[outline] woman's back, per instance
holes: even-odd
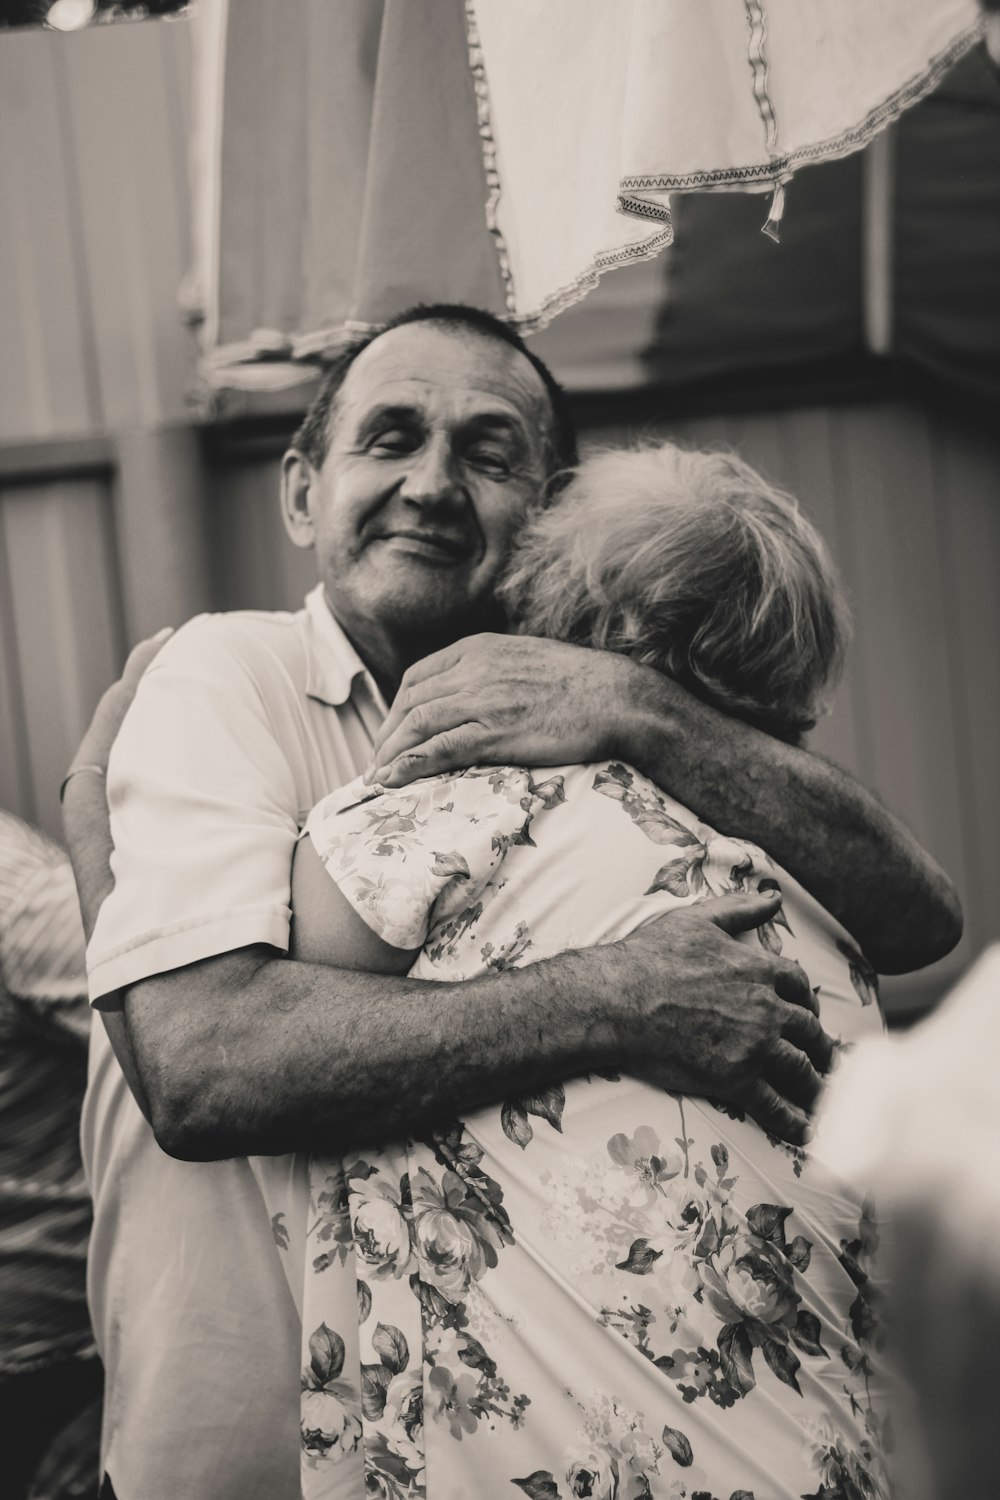
[[[628,1078],[591,1077],[478,1112],[428,1142],[365,1154],[344,1164],[359,1271],[366,1450],[371,1479],[386,1495],[427,1493],[434,1500],[510,1495],[512,1483],[531,1496],[827,1497],[882,1494],[870,1258],[877,1244],[871,1213],[848,1188],[757,1128],[701,1100],[670,1095]],[[649,918],[708,896],[778,880],[785,900],[778,921],[743,940],[767,942],[802,964],[816,989],[823,1027],[846,1044],[882,1029],[871,976],[844,929],[757,849],[714,833],[631,768],[615,763],[535,771],[501,766],[442,776],[390,794],[350,787],[319,804],[309,830],[333,878],[373,928],[397,947],[424,946],[412,974],[451,981],[536,960],[565,949],[618,939]],[[322,1272],[306,1273],[306,1323],[321,1310]]]

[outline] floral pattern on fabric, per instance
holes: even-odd
[[[309,1358],[303,1373],[303,1461],[331,1472],[365,1457],[360,1493],[404,1500],[527,1495],[537,1500],[754,1500],[885,1500],[876,1269],[878,1235],[871,1209],[797,1150],[771,1139],[738,1113],[610,1075],[593,1075],[481,1110],[424,1141],[411,1140],[337,1161],[310,1160],[311,1207],[303,1306]],[[438,777],[396,793],[354,786],[318,805],[307,826],[326,867],[367,922],[396,947],[423,947],[412,974],[453,980],[530,962],[576,944],[615,940],[649,918],[723,892],[783,888],[783,912],[752,940],[799,960],[815,983],[824,1027],[846,1045],[881,1027],[871,973],[843,930],[753,846],[715,833],[629,767],[612,763],[535,773],[507,766]],[[352,1384],[346,1351],[354,1347],[358,1380]],[[338,1276],[354,1277],[348,1301]]]

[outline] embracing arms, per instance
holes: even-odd
[[[263,946],[221,955],[131,985],[120,1007],[101,1014],[131,1088],[167,1153],[191,1160],[355,1144],[410,1131],[423,1124],[592,1070],[620,1068],[664,1086],[740,1104],[767,1128],[792,1142],[801,1143],[832,1049],[815,1016],[807,979],[795,965],[726,936],[766,921],[778,904],[773,897],[732,896],[651,924],[623,943],[565,955],[526,968],[459,984],[433,984],[280,958]],[[103,817],[97,779],[80,776],[67,789],[66,826],[72,849],[93,845]],[[79,868],[81,901],[88,931],[110,883],[110,869],[101,877],[92,858]]]
[[[222,954],[134,983],[104,1019],[119,1057],[166,1150],[195,1159],[282,1151],[323,1141],[344,1145],[597,1068],[622,1068],[659,1085],[736,1103],[777,1135],[800,1141],[830,1053],[805,976],[795,966],[727,935],[760,924],[774,910],[760,897],[732,897],[660,919],[618,943],[460,985],[439,986],[285,960],[263,945]],[[621,658],[525,639],[477,637],[421,665],[406,679],[379,748],[379,764],[405,753],[396,783],[455,764],[493,760],[540,764],[617,754],[634,762],[718,825],[762,843],[840,917],[884,969],[930,961],[956,940],[957,912],[948,881],[891,818],[839,772],[707,709],[667,682]],[[99,778],[81,774],[67,787],[66,824],[88,930],[111,884],[107,811]],[[100,743],[100,714],[77,759],[101,762],[111,742]],[[850,872],[828,892],[827,863]],[[431,735],[430,757],[418,747]]]
[[[419,663],[406,674],[376,746],[377,780],[393,787],[444,770],[480,763],[552,764],[616,756],[631,763],[720,831],[758,843],[842,923],[880,973],[908,972],[941,958],[957,944],[962,928],[961,910],[952,882],[900,822],[843,770],[810,753],[783,743],[704,704],[669,679],[622,656],[526,637],[480,635],[467,638]]]
[[[353,972],[280,957],[263,944],[200,960],[134,983],[102,1016],[117,1056],[164,1149],[178,1156],[201,1159],[364,1141],[594,1069],[620,1068],[659,1084],[740,1104],[766,1127],[789,1140],[801,1141],[831,1052],[806,977],[794,964],[729,936],[773,917],[774,897],[733,896],[653,922],[625,941],[463,984],[430,985],[400,977]],[[69,780],[64,818],[88,935],[112,883],[108,817],[102,779],[86,772]],[[78,763],[103,763],[123,712],[143,663],[140,655],[103,703],[77,757]],[[239,752],[234,740],[225,761]]]

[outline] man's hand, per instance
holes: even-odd
[[[141,677],[172,632],[169,626],[134,647],[127,660],[120,679],[105,690],[63,784],[63,821],[66,844],[73,865],[85,935],[89,943],[101,904],[113,888],[110,860],[113,847],[104,777],[114,741],[132,702]],[[120,1009],[102,1012],[102,1018],[122,1070],[139,1105],[148,1118],[149,1108]]]
[[[389,715],[376,739],[370,779],[391,787],[404,785],[415,779],[479,764],[545,765],[596,760],[622,751],[610,741],[626,700],[620,686],[636,666],[624,657],[534,637],[481,634],[468,637],[418,662],[405,673]]]
[[[396,788],[420,777],[479,764],[553,765],[616,758],[626,760],[720,831],[758,843],[844,925],[879,972],[897,974],[927,965],[952,950],[962,932],[961,908],[952,882],[905,828],[845,772],[814,755],[781,742],[699,700],[678,683],[621,655],[532,637],[471,636],[419,662],[406,673],[376,746],[368,778]]]
[[[72,863],[79,896],[85,936],[89,941],[101,904],[113,886],[110,864],[112,844],[104,778],[111,749],[144,672],[172,631],[167,627],[131,650],[121,677],[104,692],[64,781],[61,793],[65,841]]]
[[[775,892],[764,895],[728,895],[678,910],[647,924],[618,944],[599,951],[622,967],[618,977],[624,1004],[612,1051],[624,1058],[624,1070],[656,1086],[740,1107],[766,1131],[797,1146],[810,1139],[809,1121],[833,1055],[833,1044],[817,1018],[817,1003],[804,970],[797,964],[769,953],[762,947],[732,940],[772,919],[781,899]]]

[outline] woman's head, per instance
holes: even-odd
[[[836,683],[848,627],[846,609],[824,543],[794,502],[733,454],[690,451],[662,443],[597,453],[583,462],[554,505],[531,520],[517,547],[501,588],[506,606],[521,631],[621,652],[669,674],[706,700],[782,738],[795,741],[812,726],[821,710],[823,689]]]

